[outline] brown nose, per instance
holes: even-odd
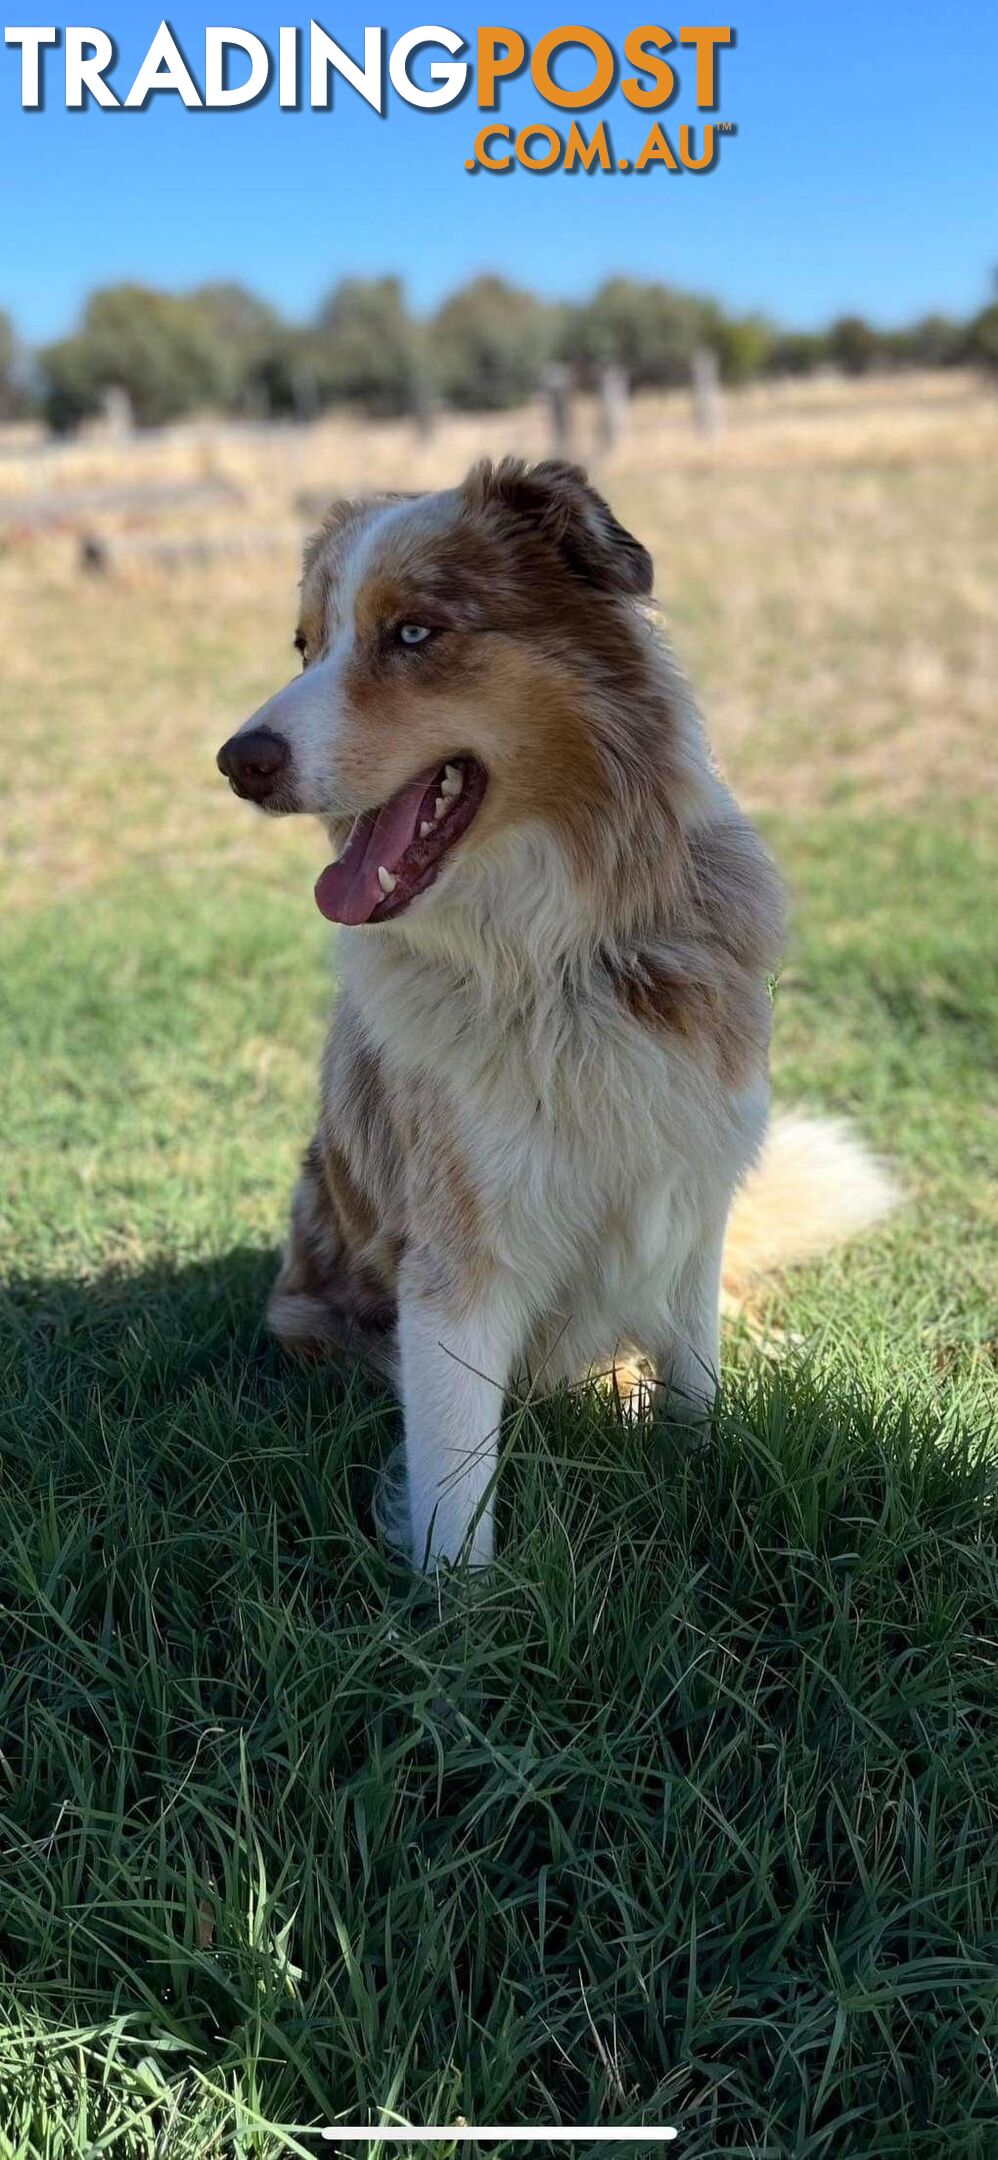
[[[237,795],[258,803],[266,801],[272,794],[289,761],[290,753],[285,741],[268,730],[262,728],[238,733],[222,746],[217,756],[217,766]]]

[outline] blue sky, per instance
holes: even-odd
[[[0,49],[0,303],[32,341],[62,333],[94,284],[133,276],[176,288],[221,276],[243,279],[294,316],[305,316],[341,274],[398,272],[421,309],[479,269],[493,269],[557,295],[580,295],[612,271],[665,279],[805,327],[853,308],[887,324],[936,308],[966,314],[988,299],[998,254],[998,9],[993,0],[953,0],[945,12],[920,0],[748,0],[725,11],[712,7],[659,10],[656,18],[676,33],[684,22],[732,22],[738,46],[722,58],[720,116],[738,124],[710,175],[467,174],[463,165],[481,121],[472,97],[440,113],[418,113],[390,95],[386,120],[339,84],[333,111],[280,111],[275,90],[249,110],[187,113],[176,97],[155,97],[143,114],[64,110],[61,56],[52,61],[46,110],[20,110],[19,55]],[[309,20],[290,6],[231,0],[217,11],[178,0],[168,18],[202,83],[204,23],[231,20],[276,44],[279,23]],[[88,16],[116,37],[121,56],[111,80],[124,94],[159,22],[158,12],[116,0],[92,0]],[[361,53],[364,22],[384,22],[390,39],[426,18],[416,6],[330,4],[316,17],[350,52]],[[615,154],[635,156],[650,121],[613,95],[599,113],[610,125]],[[577,12],[532,4],[489,13],[534,39]],[[617,44],[648,11],[599,3],[581,18]],[[500,118],[555,120],[526,80],[508,87]],[[663,117],[670,134],[695,115],[689,66],[678,97]],[[53,7],[17,0],[16,23],[52,23]],[[448,6],[440,20],[473,40],[479,19]]]

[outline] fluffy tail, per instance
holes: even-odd
[[[898,1203],[899,1193],[886,1171],[847,1126],[833,1120],[793,1113],[777,1116],[771,1127],[760,1159],[735,1196],[725,1239],[722,1280],[725,1303],[740,1303],[756,1278],[820,1256],[883,1219]]]

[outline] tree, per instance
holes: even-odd
[[[998,301],[987,307],[972,320],[967,329],[965,347],[966,356],[972,363],[983,366],[991,370],[998,370]]]
[[[396,277],[371,280],[344,278],[319,311],[308,346],[319,402],[352,402],[371,415],[392,415],[412,411],[423,369],[420,334],[407,309],[403,287]]]
[[[964,324],[936,312],[896,331],[879,331],[859,316],[842,316],[823,333],[777,331],[761,316],[732,317],[715,302],[651,281],[620,277],[606,280],[589,300],[571,307],[552,304],[495,276],[481,276],[448,297],[427,326],[412,319],[399,278],[343,279],[307,326],[291,325],[254,293],[234,281],[213,281],[185,294],[169,294],[135,283],[103,288],[92,295],[76,332],[32,357],[19,350],[9,319],[0,311],[0,418],[39,407],[55,430],[69,430],[100,409],[109,388],[123,388],[139,425],[161,425],[198,409],[307,418],[330,404],[347,403],[374,417],[412,412],[430,387],[459,409],[502,410],[535,394],[551,359],[566,361],[592,382],[605,365],[618,365],[635,388],[688,385],[697,348],[715,351],[723,379],[736,385],[767,375],[803,375],[828,362],[855,376],[884,364],[933,367],[972,364],[998,371],[998,300]]]
[[[573,311],[565,334],[565,354],[592,374],[608,363],[623,366],[633,387],[664,387],[688,383],[694,354],[699,345],[710,342],[709,331],[719,318],[719,312],[695,297],[661,284],[614,277],[603,284],[591,299]]]
[[[920,319],[908,328],[892,336],[889,341],[899,357],[915,365],[929,368],[953,366],[964,357],[966,334],[965,327],[940,313],[932,313]]]
[[[717,353],[722,380],[732,384],[743,384],[755,379],[767,370],[774,344],[774,333],[771,325],[761,316],[728,317],[718,308],[714,313],[715,319],[706,323],[704,342]]]
[[[319,385],[322,371],[314,333],[278,322],[271,336],[254,354],[244,385],[244,398],[247,409],[261,411],[271,417],[305,419],[314,417],[320,405]]]
[[[532,293],[512,286],[496,276],[482,276],[452,295],[442,304],[430,326],[430,347],[435,381],[445,399],[464,410],[500,410],[512,407],[535,393],[556,346],[559,323],[558,310]]]
[[[0,309],[0,417],[9,417],[15,410],[19,401],[15,373],[17,346],[12,322],[4,311]]]
[[[860,375],[870,372],[882,354],[882,341],[878,334],[862,317],[845,315],[832,324],[827,337],[829,360],[849,375]]]
[[[236,282],[219,281],[198,287],[189,295],[189,304],[211,350],[225,409],[238,412],[270,409],[265,387],[266,368],[271,356],[292,336],[275,309]]]
[[[44,351],[41,357],[46,386],[45,407],[51,426],[64,431],[100,408],[103,391],[113,386],[127,391],[136,421],[143,426],[159,425],[200,407],[225,404],[226,361],[210,325],[191,298],[166,294],[137,284],[124,284],[99,290],[88,302],[79,332]]]
[[[782,332],[775,334],[769,357],[769,373],[780,376],[802,376],[813,372],[829,360],[828,338],[822,333],[798,332]]]

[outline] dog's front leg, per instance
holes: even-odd
[[[717,1210],[712,1219],[707,1216],[677,1280],[672,1284],[667,1308],[650,1340],[641,1343],[651,1358],[658,1379],[670,1393],[676,1413],[694,1418],[710,1412],[716,1399],[720,1370],[719,1314],[721,1269],[726,1210]]]
[[[493,1553],[493,1488],[504,1394],[524,1340],[523,1314],[513,1284],[495,1275],[471,1297],[443,1288],[449,1273],[447,1265],[436,1268],[424,1258],[403,1267],[399,1303],[399,1336],[408,1492],[408,1526],[411,1557],[416,1566],[457,1559],[464,1550],[473,1565],[487,1564]]]

